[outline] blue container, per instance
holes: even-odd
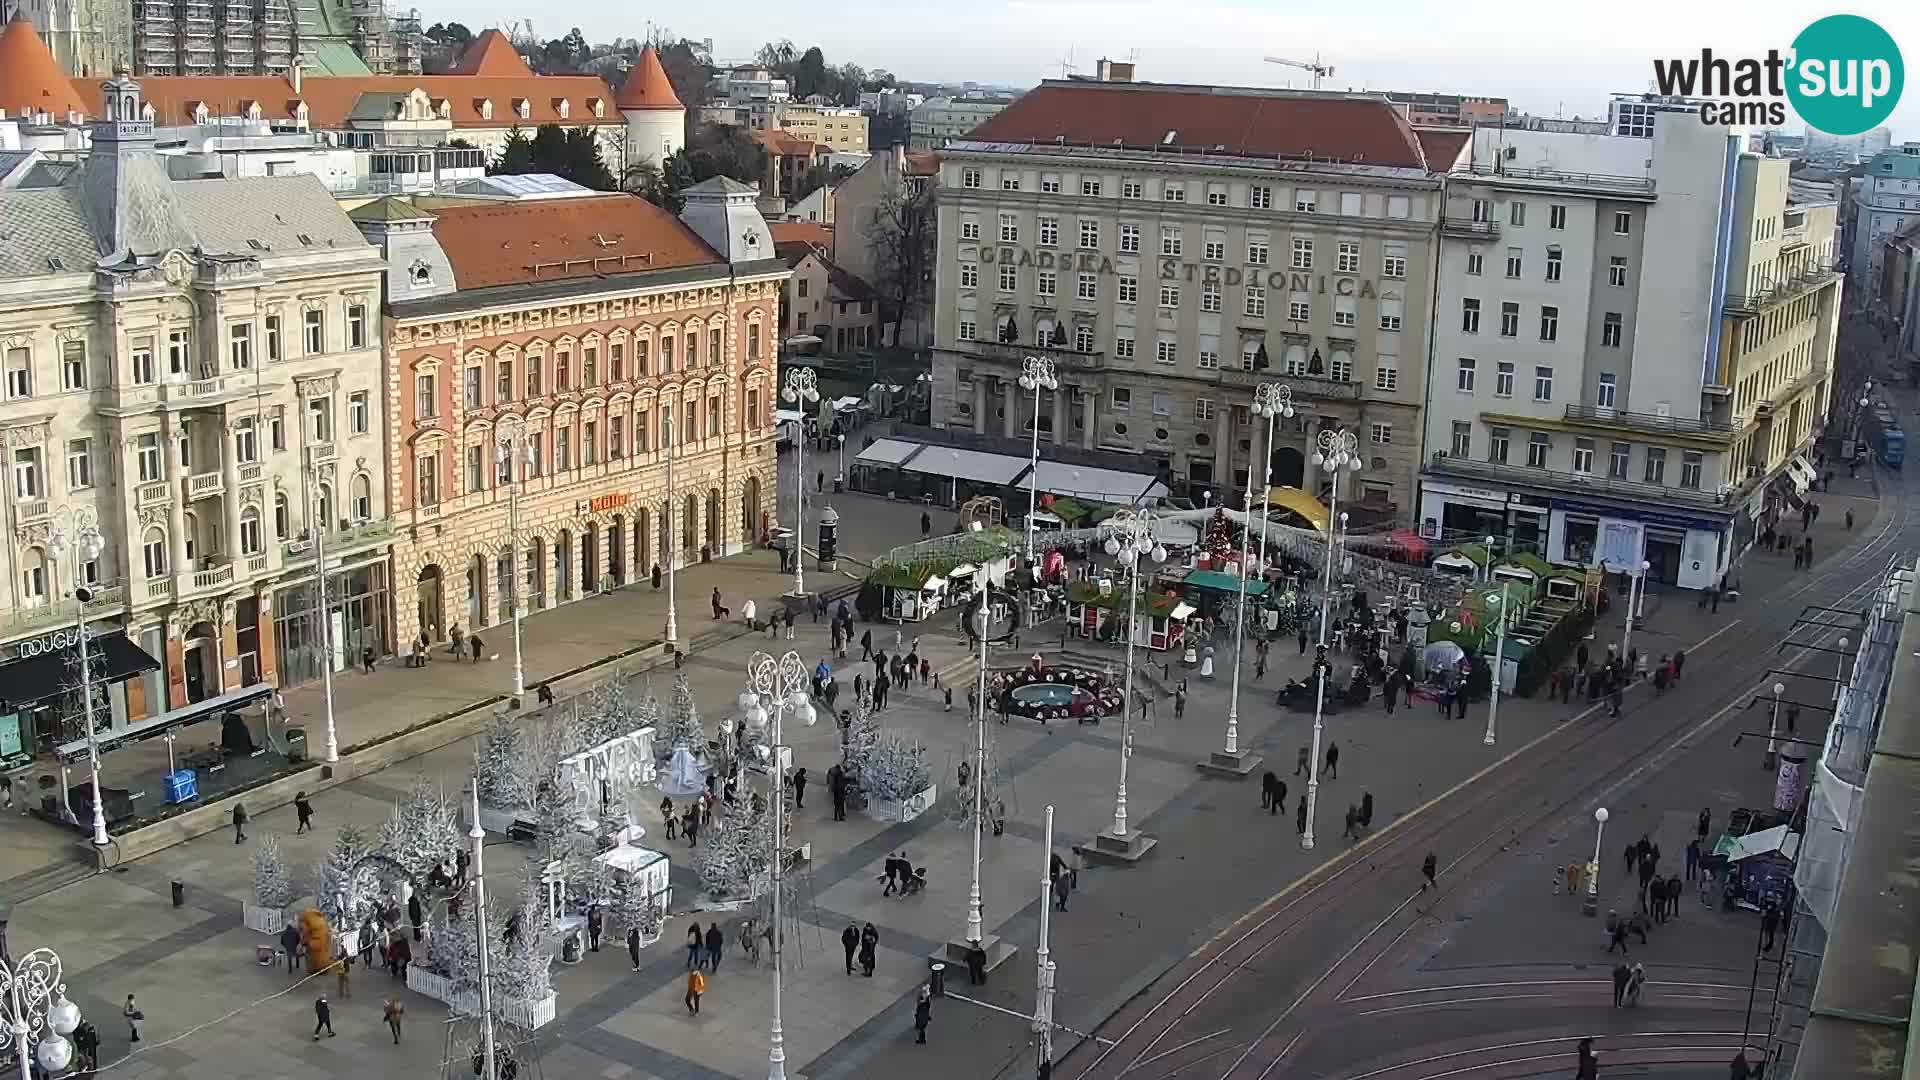
[[[197,798],[197,774],[191,769],[183,769],[163,775],[163,789],[165,801],[169,803],[183,803]]]

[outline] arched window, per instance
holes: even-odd
[[[351,509],[353,518],[357,521],[369,521],[373,518],[370,477],[362,471],[353,477],[351,490],[352,504]]]
[[[249,506],[242,510],[239,523],[241,554],[248,556],[254,556],[262,554],[264,546],[260,511],[255,507]]]
[[[37,546],[26,551],[22,560],[22,599],[25,604],[33,606],[45,605],[48,600],[47,560],[45,551]]]
[[[168,572],[168,545],[166,533],[162,528],[155,526],[147,530],[143,538],[143,557],[146,576],[151,577],[165,576]]]
[[[290,538],[292,534],[292,526],[290,512],[290,502],[285,492],[276,492],[274,498],[274,523],[276,539],[284,541]]]

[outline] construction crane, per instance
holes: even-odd
[[[1336,71],[1333,66],[1320,64],[1320,55],[1316,53],[1314,60],[1309,62],[1269,56],[1263,58],[1265,62],[1302,69],[1311,72],[1313,76],[1312,89],[1320,90],[1322,77],[1332,77]]]

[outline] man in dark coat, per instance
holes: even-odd
[[[860,944],[860,931],[851,921],[840,937],[845,955],[845,969],[848,976],[853,974],[855,956]]]

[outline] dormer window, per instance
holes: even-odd
[[[432,274],[431,267],[423,260],[416,260],[408,269],[411,284],[417,287],[426,286],[432,284]]]
[[[145,121],[150,123],[154,121],[156,117],[156,112],[152,103],[148,102],[143,104],[141,111],[141,118]]]
[[[433,99],[432,104],[433,112],[436,117],[443,120],[450,119],[451,108],[449,99]]]
[[[196,125],[204,125],[208,122],[210,113],[206,104],[202,102],[189,102],[190,111]]]
[[[242,103],[244,116],[248,121],[257,122],[262,119],[262,111],[259,102],[251,99]]]
[[[569,119],[570,115],[570,102],[568,99],[561,98],[553,100],[552,104],[560,119],[565,120]]]
[[[474,104],[477,111],[482,119],[489,120],[493,119],[493,108],[491,100],[483,98],[481,99],[475,99]]]
[[[605,100],[597,97],[588,98],[588,105],[593,115],[597,118],[604,118],[606,114]]]
[[[517,98],[513,100],[513,111],[518,118],[523,120],[530,119],[531,109],[531,104],[530,99],[521,98]]]
[[[299,129],[304,130],[308,129],[310,122],[310,114],[307,104],[303,101],[294,101],[289,111]]]

